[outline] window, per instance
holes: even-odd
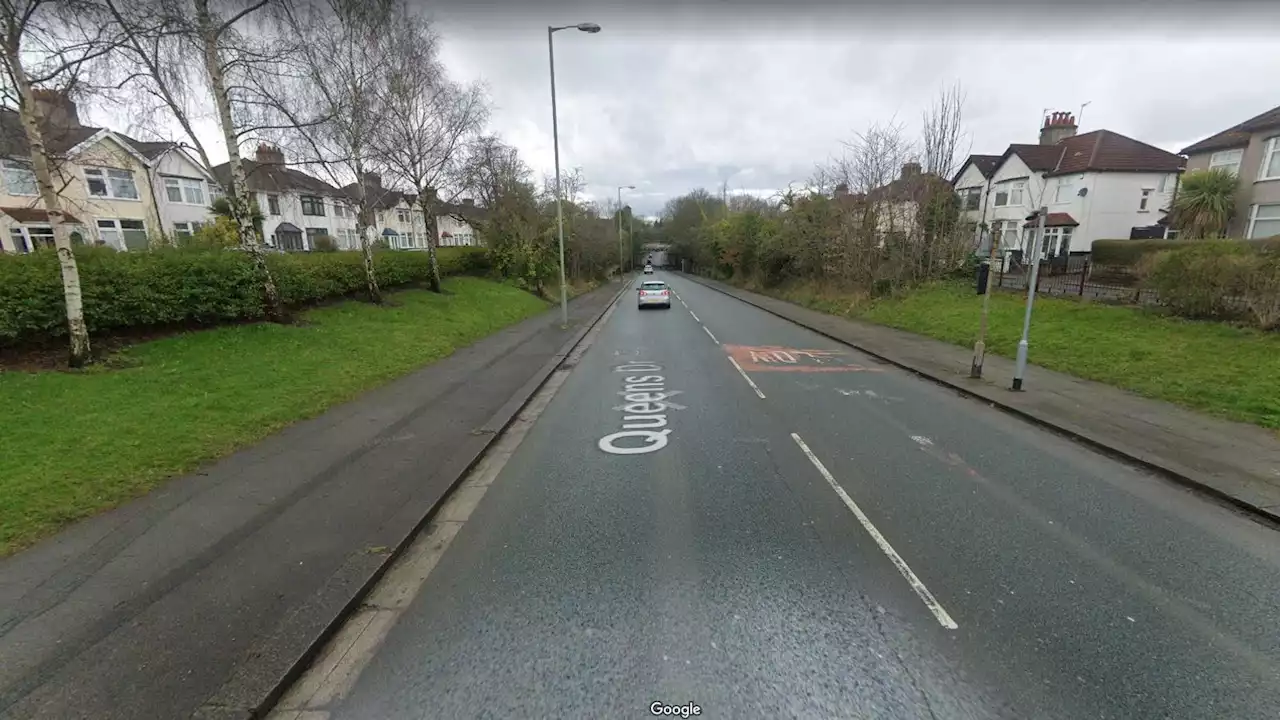
[[[333,205],[335,218],[336,217],[342,218],[348,215],[345,205],[337,201],[335,201]]]
[[[197,222],[174,222],[174,234],[178,237],[190,237],[201,227],[201,223]]]
[[[1002,225],[998,220],[995,226],[999,234],[1000,247],[1012,249],[1016,247],[1018,235],[1018,221],[1012,220],[1008,221],[1004,221]]]
[[[1054,202],[1059,204],[1070,202],[1075,194],[1075,188],[1073,184],[1067,183],[1060,183],[1056,189]]]
[[[408,211],[402,209],[397,211],[397,221],[403,224],[409,222],[409,215]]]
[[[309,227],[305,229],[308,243],[308,247],[314,249],[316,238],[330,235],[328,228],[321,228]]]
[[[1253,239],[1267,238],[1273,236],[1280,235],[1280,204],[1272,204],[1268,205],[1254,205],[1251,210],[1251,214],[1247,239]]]
[[[1158,188],[1159,193],[1172,193],[1178,185],[1178,175],[1167,175],[1161,177]]]
[[[10,195],[37,195],[38,191],[34,172],[29,164],[13,160],[3,160],[3,167],[4,185]]]
[[[225,197],[225,192],[222,186],[216,183],[211,183],[209,188],[210,204],[224,197]]]
[[[1240,149],[1216,152],[1211,155],[1209,162],[1209,169],[1224,169],[1228,170],[1234,174],[1238,173],[1243,154],[1243,149]]]
[[[1025,186],[1025,181],[1004,182],[997,186],[995,196],[995,207],[1014,206],[1021,206],[1023,203],[1023,193]]]
[[[108,168],[85,168],[85,174],[90,196],[117,199],[140,199],[132,171]]]
[[[167,200],[171,202],[205,206],[205,197],[202,180],[186,178],[164,177],[164,182]]]
[[[1149,206],[1150,198],[1154,190],[1149,188],[1145,188],[1141,190],[1141,195],[1138,208],[1139,212],[1149,212]]]
[[[266,197],[267,201],[268,213],[273,216],[277,216],[281,215],[279,197],[277,194],[267,194]]]
[[[1261,160],[1258,180],[1269,180],[1280,179],[1280,136],[1269,138],[1264,144],[1263,155]]]
[[[971,211],[980,209],[981,196],[982,190],[980,187],[964,188],[959,191],[960,207],[962,211]]]
[[[23,226],[10,228],[10,238],[17,253],[28,253],[41,248],[51,249],[55,247],[54,236],[52,227],[48,225],[27,225]]]
[[[97,220],[98,233],[102,241],[119,249],[130,250],[144,250],[148,248],[148,242],[145,225],[141,220],[118,219]]]
[[[325,216],[325,210],[323,198],[315,196],[301,196],[302,215],[311,216]]]

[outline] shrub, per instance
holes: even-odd
[[[1139,267],[1147,256],[1166,251],[1177,250],[1207,243],[1224,242],[1198,239],[1180,239],[1176,240],[1153,239],[1149,240],[1095,240],[1091,248],[1091,262],[1096,265],[1117,266],[1131,268]],[[1255,240],[1232,240],[1227,242],[1259,249],[1263,249],[1277,244],[1275,239],[1257,239]]]
[[[175,238],[176,244],[180,247],[211,249],[233,247],[239,244],[238,230],[233,220],[227,217],[217,216],[212,223],[202,224],[191,236],[180,236]]]
[[[1238,317],[1241,312],[1236,300],[1244,295],[1250,268],[1254,261],[1255,251],[1248,245],[1239,242],[1203,241],[1192,246],[1164,252],[1154,263],[1147,283],[1157,291],[1161,303],[1177,315],[1194,319],[1224,319]]]
[[[264,315],[260,286],[249,255],[232,249],[163,248],[145,252],[115,252],[107,248],[80,247],[75,249],[80,270],[86,321],[91,333],[165,325],[206,324],[260,318]],[[31,343],[66,336],[65,313],[59,268],[56,253],[34,253],[26,255],[0,255],[0,346]],[[363,259],[359,253],[295,253],[266,255],[285,304],[295,307],[364,291]],[[375,269],[383,288],[425,283],[430,269],[428,253],[381,251],[374,253]],[[442,275],[457,275],[478,267],[485,250],[479,248],[451,248],[439,255]]]
[[[316,252],[335,252],[339,249],[337,243],[332,237],[325,235],[320,235],[311,239],[312,250]]]

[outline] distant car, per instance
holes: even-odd
[[[660,307],[666,309],[671,308],[670,295],[670,290],[663,281],[644,281],[639,288],[638,301],[638,309],[643,309],[647,307]]]
[[[654,274],[654,269],[651,264],[646,264],[643,270],[643,274]]]

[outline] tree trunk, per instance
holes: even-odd
[[[83,299],[77,263],[73,252],[70,233],[55,185],[40,126],[40,117],[30,83],[21,60],[21,52],[15,36],[5,50],[10,72],[21,98],[20,117],[29,146],[32,163],[40,195],[53,231],[55,247],[59,260],[70,343],[68,364],[73,368],[82,367],[91,360],[91,345],[83,310]]]
[[[372,225],[371,218],[373,211],[369,206],[368,193],[365,183],[365,176],[363,163],[357,161],[355,169],[357,178],[358,200],[356,223],[364,265],[367,292],[370,303],[382,304],[382,297],[377,281],[373,259],[372,245],[368,238],[368,229]]]
[[[428,198],[427,193],[419,190],[420,203],[424,214],[424,222],[427,235],[427,246],[430,264],[430,270],[429,287],[432,292],[438,293],[442,292],[440,271],[436,252],[437,230],[434,208],[434,203]]]
[[[265,311],[268,319],[274,322],[285,322],[287,318],[278,290],[266,261],[258,232],[253,223],[246,178],[239,151],[239,141],[236,133],[219,50],[220,33],[214,24],[214,19],[210,14],[208,0],[195,0],[198,27],[203,45],[204,61],[218,113],[219,123],[228,152],[231,181],[228,203],[239,233],[242,248],[249,253],[262,284]]]

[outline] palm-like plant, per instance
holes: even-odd
[[[1191,238],[1204,239],[1220,238],[1224,236],[1229,222],[1235,210],[1235,196],[1239,180],[1235,174],[1227,170],[1219,168],[1191,171],[1183,177],[1173,208],[1173,222],[1175,227]]]

